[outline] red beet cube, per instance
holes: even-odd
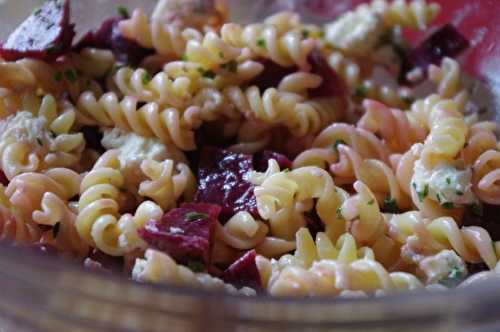
[[[255,261],[256,255],[255,250],[251,250],[244,255],[236,261],[223,272],[222,278],[224,281],[233,285],[238,288],[249,287],[258,290],[262,288],[261,278]]]
[[[145,227],[139,231],[140,236],[152,247],[159,250],[167,253],[180,263],[187,264],[191,262],[201,262],[207,267],[210,260],[210,250],[213,238],[215,227],[221,208],[216,205],[200,203],[189,203],[183,205],[179,208],[174,209],[165,214],[160,221],[152,220],[146,223]]]
[[[246,179],[246,175],[253,170],[253,157],[249,155],[235,153],[225,150],[211,147],[207,147],[202,150],[199,166],[198,176],[199,182],[198,191],[196,195],[195,201],[216,204],[222,207],[221,216],[220,220],[224,222],[238,212],[242,211],[246,211],[257,217],[258,215],[256,204],[256,199],[254,195],[254,186]]]
[[[0,56],[6,60],[11,61],[26,57],[35,58],[45,60],[52,60],[69,51],[75,34],[74,29],[74,25],[70,23],[70,7],[69,0],[48,0],[40,8],[35,10],[7,39],[0,48]]]
[[[265,172],[268,167],[268,161],[271,159],[275,159],[279,165],[281,170],[288,169],[292,169],[292,162],[284,155],[280,153],[268,150],[264,150],[262,154],[255,157],[255,161],[256,167],[259,172]]]
[[[331,67],[323,56],[319,50],[315,49],[309,54],[308,59],[311,66],[311,73],[321,76],[323,80],[320,86],[314,89],[309,89],[309,95],[312,97],[344,97],[345,90],[342,81],[337,74]]]

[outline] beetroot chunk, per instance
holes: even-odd
[[[4,172],[0,170],[0,183],[5,186],[7,186],[9,183],[9,181]]]
[[[284,77],[297,71],[299,69],[295,66],[289,67],[283,67],[272,61],[267,59],[259,59],[258,61],[264,66],[264,70],[248,84],[257,86],[262,91],[272,87],[274,88],[278,86],[281,81]]]
[[[281,170],[288,169],[292,169],[292,162],[284,155],[277,152],[272,151],[268,150],[264,150],[261,154],[256,156],[254,162],[256,166],[257,171],[261,172],[265,172],[268,167],[268,160],[272,159],[276,160]]]
[[[126,64],[137,65],[147,56],[153,53],[153,51],[142,47],[134,41],[126,38],[121,35],[118,25],[123,18],[119,17],[115,17],[105,20],[97,30],[87,32],[77,44],[75,47],[76,51],[86,47],[91,47],[101,49],[108,49],[112,51],[118,61]]]
[[[255,250],[251,250],[241,257],[225,270],[221,278],[226,282],[231,284],[237,288],[248,287],[258,290],[262,289],[261,277],[256,264],[255,257],[256,259],[256,254]]]
[[[246,174],[254,170],[251,155],[240,154],[212,147],[207,147],[202,150],[198,173],[199,185],[195,200],[197,202],[204,202],[216,204],[222,206],[221,216],[220,221],[225,222],[236,213],[242,211],[246,211],[257,217],[258,215],[256,204],[256,199],[254,195],[254,186],[245,178]]]
[[[69,0],[48,0],[40,8],[36,10],[16,29],[0,47],[0,56],[8,61],[14,61],[26,57],[35,58],[48,61],[52,60],[69,51],[75,34],[74,29],[74,25],[70,23],[70,7]]]
[[[323,80],[320,86],[314,89],[310,89],[308,92],[311,97],[343,97],[345,92],[343,84],[337,73],[333,70],[319,50],[315,49],[309,54],[308,59],[311,66],[311,73],[321,76]]]
[[[469,42],[452,24],[446,24],[431,35],[409,54],[409,61],[416,67],[420,67],[424,69],[431,64],[440,65],[441,61],[444,57],[448,57],[455,58],[469,47]]]
[[[200,203],[187,203],[178,208],[174,209],[165,214],[160,221],[152,220],[146,223],[145,227],[139,230],[139,234],[151,247],[167,253],[180,263],[184,264],[201,263],[207,268],[210,261],[210,250],[217,220],[221,208],[216,205]]]

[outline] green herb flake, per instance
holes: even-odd
[[[290,169],[289,168],[286,168],[282,171],[286,173],[290,172]]]
[[[188,221],[197,221],[205,219],[209,217],[208,214],[204,213],[196,212],[189,212],[185,214],[185,220]]]
[[[141,79],[143,84],[145,85],[149,84],[152,80],[152,78],[150,74],[148,73],[150,72],[144,72]]]
[[[436,197],[439,203],[441,203],[441,198],[439,193],[436,193]]]
[[[334,143],[332,147],[332,149],[336,152],[338,152],[338,146],[342,144],[345,145],[346,145],[346,142],[345,141],[341,139],[337,139]]]
[[[302,37],[305,39],[309,38],[310,34],[309,30],[305,29],[303,29],[302,32]]]
[[[456,189],[455,194],[459,196],[463,196],[464,194],[465,193],[459,190],[457,190]]]
[[[199,261],[195,261],[191,260],[192,261],[188,261],[187,266],[191,271],[195,273],[199,273],[205,271],[205,267],[203,263]]]
[[[266,42],[264,38],[258,38],[256,41],[257,46],[262,48],[266,48]]]
[[[374,203],[374,199],[372,199],[366,203],[369,205],[373,205]]]
[[[35,16],[37,16],[41,14],[42,10],[42,8],[39,8],[37,9],[33,12],[34,17]]]
[[[453,267],[448,275],[439,281],[439,284],[449,288],[455,287],[462,281],[465,276],[465,271],[462,269],[458,267]]]
[[[188,62],[188,56],[185,54],[184,53],[181,57],[181,60],[186,62],[187,60]]]
[[[221,69],[222,68],[230,72],[235,73],[236,73],[238,68],[238,63],[234,60],[232,60],[226,63],[221,65]]]
[[[221,51],[220,50],[218,54],[221,59],[225,59],[223,58],[225,57],[223,52]]]
[[[452,202],[445,202],[440,205],[445,209],[453,209],[454,207],[454,203]]]
[[[353,95],[354,97],[363,98],[366,96],[367,92],[368,92],[366,87],[363,85],[357,86],[353,93]]]
[[[479,203],[474,203],[469,206],[471,213],[475,216],[482,217],[483,215],[483,208],[481,204]]]
[[[417,191],[418,197],[420,202],[424,202],[422,201],[428,196],[429,190],[429,185],[427,184],[423,187],[425,188],[421,191]],[[414,187],[416,190],[416,185]]]
[[[397,203],[395,199],[391,197],[386,197],[384,200],[383,210],[386,212],[391,213],[395,213],[399,212],[399,209]]]
[[[339,206],[336,210],[336,214],[337,218],[342,218],[342,208],[340,207]]]
[[[71,69],[64,72],[64,74],[65,78],[72,84],[76,83],[77,79],[77,75],[75,71]]]
[[[117,8],[117,11],[120,16],[124,19],[126,19],[130,18],[130,15],[127,7],[123,5],[119,5]]]
[[[206,70],[202,75],[203,77],[211,79],[214,79],[216,75],[214,71],[210,70]]]
[[[411,105],[415,102],[415,98],[410,96],[404,96],[406,97],[402,97],[403,103],[404,101],[407,105]]]
[[[52,230],[52,234],[54,239],[57,238],[58,235],[60,230],[60,224],[62,223],[58,222],[53,226]]]
[[[38,145],[43,146],[43,142],[41,138],[37,137],[36,140],[38,144]]]
[[[59,71],[55,73],[53,77],[54,81],[59,82],[61,82],[63,78],[63,76],[62,72]]]
[[[451,184],[451,180],[448,176],[446,179],[446,182],[449,186]]]

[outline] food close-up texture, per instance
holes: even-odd
[[[475,46],[453,23],[435,24],[442,10],[440,4],[422,0],[371,0],[323,23],[311,23],[294,11],[280,11],[254,23],[234,23],[229,18],[231,8],[223,1],[159,0],[153,9],[118,7],[116,14],[86,32],[73,23],[70,0],[47,0],[7,35],[0,48],[0,238],[12,246],[25,247],[97,271],[125,276],[138,282],[190,287],[245,295],[369,297],[404,291],[444,291],[500,276],[500,227],[500,147],[496,122],[483,116],[487,111],[473,99],[459,58]],[[417,33],[422,36],[417,42],[407,36]]]

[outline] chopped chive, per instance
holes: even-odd
[[[77,80],[77,75],[75,71],[71,69],[64,72],[64,75],[68,81],[72,84],[74,84]]]
[[[60,229],[60,222],[57,222],[53,227],[52,231],[53,235],[54,240],[58,236]]]
[[[338,150],[338,146],[342,144],[345,145],[346,145],[346,142],[345,141],[341,139],[337,139],[334,143],[332,147],[332,148],[336,153]]]
[[[408,105],[410,105],[414,103],[415,102],[415,98],[414,97],[406,96],[401,98],[403,99],[402,100]]]
[[[286,168],[282,171],[286,173],[290,172],[290,169],[289,168]]]
[[[324,38],[325,37],[325,33],[324,30],[321,30],[319,34],[320,38]]]
[[[188,56],[185,54],[184,53],[181,57],[181,60],[184,61],[188,61]]]
[[[196,212],[188,212],[187,214],[186,212],[185,219],[187,221],[195,221],[202,220],[208,218],[208,214],[204,213]]]
[[[459,196],[463,196],[464,194],[465,193],[459,190],[457,190],[456,189],[455,194]]]
[[[224,59],[224,53],[222,51],[218,51],[220,52],[218,53],[220,58],[223,59]]]
[[[456,287],[462,280],[464,276],[464,272],[462,268],[457,267],[453,267],[448,275],[439,281],[439,285],[440,284],[449,288]]]
[[[424,202],[423,201],[428,195],[429,190],[429,186],[427,183],[424,187],[423,191],[417,191],[418,197],[420,202]]]
[[[303,29],[302,32],[302,37],[305,39],[309,38],[310,33],[307,29]]]
[[[33,13],[33,15],[37,16],[41,14],[42,10],[42,8],[40,8],[36,9]]]
[[[384,200],[383,210],[386,212],[391,213],[395,213],[399,212],[399,208],[398,207],[395,199],[391,197],[386,197]]]
[[[258,38],[256,41],[257,46],[262,48],[266,48],[266,42],[264,38]]]
[[[55,73],[53,78],[55,78],[53,79],[57,82],[61,82],[63,78],[63,74],[59,71]]]
[[[123,5],[119,5],[117,8],[117,11],[120,16],[124,19],[126,19],[130,18],[130,15],[127,7]]]
[[[441,203],[441,198],[439,193],[436,193],[436,197],[439,203]]]
[[[187,266],[192,272],[196,273],[203,272],[205,269],[205,267],[203,263],[199,261],[194,261],[190,260],[192,261],[188,261]]]
[[[36,138],[38,145],[43,146],[43,142],[41,138],[38,137]]]
[[[476,216],[481,217],[483,216],[483,208],[481,204],[479,203],[474,203],[469,206],[469,207],[472,214]]]
[[[446,179],[446,182],[449,186],[451,184],[451,180],[448,176]]]
[[[363,98],[366,96],[367,92],[368,92],[366,87],[363,85],[357,86],[353,93],[353,95],[354,97]]]
[[[374,199],[372,199],[366,203],[369,205],[373,205],[374,203]]]
[[[440,205],[445,209],[453,209],[454,207],[454,206],[453,202],[445,202]]]
[[[230,72],[235,73],[237,72],[238,64],[235,60],[232,60],[226,63],[221,65],[222,68]]]
[[[144,72],[141,79],[142,79],[142,83],[145,85],[149,84],[152,80],[152,78],[150,74],[148,73],[150,72]]]
[[[337,218],[342,218],[342,208],[340,207],[339,206],[336,210],[336,214]]]
[[[210,70],[206,70],[202,75],[203,77],[211,79],[214,79],[216,75],[214,71]]]

